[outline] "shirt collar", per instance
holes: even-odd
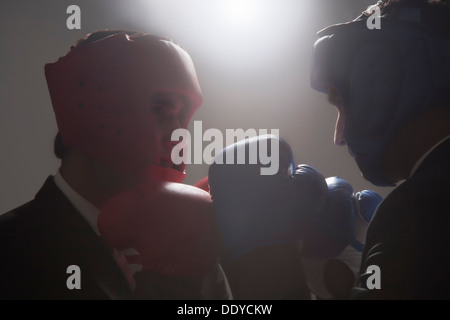
[[[59,169],[54,176],[54,181],[57,186],[68,199],[72,204],[80,213],[97,235],[101,235],[100,234],[97,227],[97,222],[100,212],[95,206],[84,198],[71,187],[65,180],[62,176]]]

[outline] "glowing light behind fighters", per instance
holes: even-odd
[[[264,5],[261,5],[260,1],[256,0],[222,0],[217,4],[223,6],[223,11],[225,15],[229,17],[230,21],[236,24],[240,24],[245,26],[249,25],[256,20],[255,18],[261,17],[260,13],[261,13],[261,9],[264,9]]]
[[[287,39],[303,34],[309,28],[303,27],[309,20],[309,15],[303,15],[303,19],[298,19],[299,15],[293,12],[299,12],[300,7],[297,0],[183,0],[131,0],[122,2],[120,9],[135,24],[139,26],[146,26],[149,32],[167,34],[177,39],[183,39],[183,44],[203,62],[210,62],[214,64],[214,68],[235,73],[240,70],[243,74],[260,70],[269,61],[276,59],[286,60],[286,50],[292,42]],[[303,10],[309,5],[302,5]]]

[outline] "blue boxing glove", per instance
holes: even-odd
[[[329,197],[323,211],[319,213],[314,221],[313,232],[307,233],[308,237],[304,239],[304,246],[307,250],[303,262],[308,283],[311,290],[316,296],[322,299],[347,298],[355,284],[359,271],[366,234],[369,224],[378,206],[383,198],[375,192],[370,190],[366,190],[353,194],[353,189],[349,183],[342,179],[334,177],[327,179],[329,190]],[[313,242],[319,239],[320,244],[315,247]],[[311,234],[315,231],[320,231],[318,235]],[[324,233],[329,234],[331,237],[323,237]],[[334,238],[336,243],[331,242]]]
[[[321,209],[327,194],[327,187],[324,177],[312,167],[303,164],[294,170],[291,148],[284,140],[272,135],[266,135],[244,140],[229,146],[217,155],[209,170],[209,185],[218,227],[222,237],[225,254],[222,261],[234,295],[235,299],[310,299],[310,293],[303,270],[302,260],[297,243],[301,238],[302,225],[316,215]],[[240,153],[248,159],[259,154],[259,158],[251,163],[236,164]],[[265,161],[264,151],[269,151],[271,162]],[[235,160],[233,164],[223,164],[227,158]],[[275,174],[262,174],[267,172]]]
[[[302,232],[303,239],[302,248],[302,255],[309,258],[320,259],[334,257],[338,256],[351,242],[354,236],[355,222],[355,209],[353,191],[352,186],[346,181],[338,177],[331,177],[326,179],[328,189],[326,199],[322,208],[312,219],[309,224],[304,225],[304,229]]]
[[[286,142],[277,136],[269,135],[264,135],[238,142],[224,149],[215,159],[209,170],[209,183],[215,212],[225,248],[231,259],[235,259],[246,252],[258,247],[284,243],[294,243],[301,239],[300,233],[305,220],[310,220],[321,207],[327,193],[327,188],[324,177],[312,167],[303,164],[293,171],[293,160],[291,148]],[[267,169],[268,165],[265,165],[259,160],[252,164],[225,164],[226,159],[232,157],[236,160],[239,153],[245,154],[247,161],[252,152],[261,151],[264,146],[268,146],[273,162],[269,165],[274,166],[274,162],[278,161],[278,170],[271,175],[264,175],[262,169]]]
[[[377,208],[382,201],[382,197],[377,193],[371,190],[364,190],[355,194],[353,198],[354,200],[354,226],[352,239],[350,243],[340,254],[334,257],[346,263],[352,271],[354,275],[358,275],[359,272],[362,254],[364,247],[367,230]]]
[[[364,247],[367,230],[376,210],[383,199],[379,194],[371,190],[364,190],[355,194],[355,200],[356,209],[355,224],[355,234],[353,238],[351,243],[351,247],[356,251],[362,254]]]

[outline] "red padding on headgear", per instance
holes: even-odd
[[[150,108],[151,95],[156,92],[178,93],[187,97],[190,103],[189,111],[182,120],[182,126],[187,127],[193,113],[202,104],[202,95],[192,60],[186,51],[171,41],[157,36],[138,34],[130,36],[124,33],[118,33],[91,43],[83,44],[76,47],[56,62],[45,65],[45,74],[58,126],[65,144],[77,149],[85,154],[114,167],[132,173],[140,173],[150,163],[157,161],[158,149],[153,124],[155,120]]]

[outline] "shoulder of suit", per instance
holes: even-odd
[[[414,176],[400,185],[389,194],[382,202],[378,208],[370,226],[371,232],[377,231],[386,233],[408,232],[406,231],[419,230],[434,225],[446,224],[450,223],[450,215],[448,215],[449,205],[448,195],[450,191],[450,186],[448,183],[448,177],[442,175],[440,170],[436,167],[436,171],[428,170]]]
[[[57,188],[50,177],[39,191],[34,199],[20,206],[0,215],[0,240],[6,240],[6,244],[12,242],[12,240],[20,238],[22,242],[31,241],[22,235],[37,233],[47,230],[53,225],[53,221],[55,217],[55,211],[69,208],[70,203],[66,200],[64,196]],[[0,245],[5,245],[5,243],[0,243]]]
[[[5,234],[6,230],[14,227],[18,227],[22,224],[27,223],[27,219],[28,220],[33,217],[32,213],[35,209],[35,201],[37,200],[32,200],[18,207],[0,215],[0,236]]]

